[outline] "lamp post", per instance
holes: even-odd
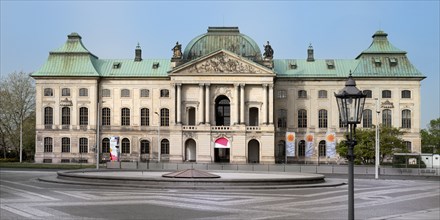
[[[155,113],[158,117],[158,142],[157,140],[158,146],[157,144],[158,148],[158,161],[159,163],[161,158],[161,154],[160,150],[161,152],[160,139],[160,116],[158,112],[155,112]]]
[[[376,98],[376,129],[375,133],[376,131],[375,156],[375,179],[378,179],[379,177],[379,169],[380,153],[379,155],[380,148],[380,144],[379,121],[379,115],[380,113],[379,100],[380,99]]]
[[[20,113],[20,147],[19,152],[20,150],[19,154],[20,152],[20,163],[22,163],[22,158],[23,142],[23,114]]]
[[[345,87],[336,94],[335,95],[341,120],[343,124],[347,125],[347,137],[348,153],[347,152],[348,165],[348,220],[354,220],[354,153],[353,151],[356,144],[355,135],[356,125],[360,124],[364,107],[366,95],[360,90],[356,86],[355,80],[352,77],[351,70],[350,74],[345,84]]]

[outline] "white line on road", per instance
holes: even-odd
[[[31,185],[21,183],[17,182],[10,181],[4,180],[0,180],[0,182],[4,182],[18,185],[29,187],[39,189],[43,189],[43,188]]]
[[[56,201],[60,199],[58,199],[53,197],[47,196],[41,194],[35,193],[25,190],[15,188],[3,185],[0,186],[3,188],[4,188],[14,191],[21,192],[25,194],[35,196],[49,200]]]

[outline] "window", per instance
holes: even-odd
[[[161,110],[161,119],[160,126],[169,126],[169,110],[165,108],[164,108],[162,109]]]
[[[392,67],[397,66],[398,61],[397,60],[396,58],[389,58],[390,66]]]
[[[286,90],[278,90],[277,93],[277,98],[280,99],[285,99],[287,97],[287,93]]]
[[[80,88],[79,92],[79,96],[88,96],[88,89],[86,88]]]
[[[122,89],[121,92],[121,97],[130,97],[130,90],[126,89]]]
[[[403,90],[401,93],[401,97],[404,98],[411,98],[411,91],[407,90]]]
[[[318,98],[327,98],[327,91],[325,90],[319,90],[318,93]]]
[[[335,67],[335,65],[334,60],[325,60],[326,62],[327,68],[330,69],[334,69]]]
[[[123,138],[121,143],[122,149],[122,153],[129,154],[130,152],[130,143],[129,139],[125,138],[124,139]]]
[[[383,90],[382,93],[382,98],[391,98],[391,91],[389,90]]]
[[[70,138],[65,137],[63,138],[62,139],[62,149],[61,149],[62,151],[60,152],[65,153],[71,152],[70,151]]]
[[[299,90],[298,93],[298,98],[307,98],[307,91],[303,90]]]
[[[363,92],[366,96],[366,98],[372,98],[372,91],[370,90],[363,90]]]
[[[251,107],[250,109],[249,107],[249,126],[258,126],[259,124],[259,109],[255,107]]]
[[[408,152],[412,152],[412,143],[408,141],[404,141],[403,143],[405,147],[406,145],[406,148]]]
[[[326,142],[323,140],[322,139],[319,143],[318,147],[319,153],[319,157],[325,157],[326,155]]]
[[[110,97],[111,96],[110,91],[109,89],[103,89],[102,92],[102,97]]]
[[[152,68],[154,69],[158,69],[159,67],[159,62],[153,62]]]
[[[319,124],[319,128],[327,128],[328,124],[327,114],[327,110],[322,109],[320,110],[319,111],[318,116]]]
[[[149,97],[149,90],[147,89],[142,89],[140,92],[140,97]]]
[[[53,123],[53,109],[50,107],[45,107],[44,110],[44,124],[47,125],[52,125]]]
[[[278,111],[278,115],[277,126],[279,128],[286,128],[287,126],[287,110],[283,109],[279,109]]]
[[[305,155],[305,141],[303,140],[302,139],[299,143],[298,148],[298,156],[300,157],[304,157]]]
[[[216,125],[219,126],[230,126],[230,118],[231,114],[230,103],[229,99],[226,96],[222,95],[218,97],[217,96],[215,103],[215,115]]]
[[[141,146],[141,154],[149,154],[150,152],[150,142],[147,140],[141,140],[140,144]]]
[[[298,128],[307,128],[307,111],[303,109],[299,110],[298,111]]]
[[[44,140],[44,152],[53,152],[53,139],[50,137],[45,137]]]
[[[374,64],[375,62],[375,67],[381,67],[381,62],[380,58],[373,58]]]
[[[113,65],[113,69],[120,69],[122,64],[121,62],[114,62]]]
[[[121,113],[121,125],[124,126],[129,126],[130,124],[130,109],[126,108],[122,108]]]
[[[80,125],[88,125],[88,108],[84,107],[81,107],[79,113]]]
[[[62,125],[70,125],[70,108],[68,107],[63,107],[62,110]]]
[[[147,108],[142,108],[141,111],[141,126],[149,126],[149,109]]]
[[[387,109],[386,109],[382,111],[382,124],[385,126],[391,127],[392,123],[392,119],[391,116],[392,118],[391,110]]]
[[[403,110],[402,113],[402,128],[411,128],[411,111],[409,110]]]
[[[110,153],[110,142],[109,138],[104,138],[102,141],[102,153]]]
[[[109,108],[103,108],[102,111],[102,124],[103,126],[107,126],[111,125],[111,113]]]
[[[45,88],[44,91],[44,96],[53,96],[53,92],[52,88]]]
[[[363,127],[366,128],[371,128],[372,126],[372,110],[368,109],[365,109],[363,112],[362,121],[363,119]]]
[[[161,142],[161,154],[169,154],[169,141],[167,139],[163,139]]]
[[[88,153],[88,139],[86,138],[80,138],[79,141],[79,153]]]
[[[160,97],[169,97],[169,90],[167,89],[164,89],[160,90]]]
[[[70,96],[70,89],[68,88],[63,88],[62,91],[62,96]]]

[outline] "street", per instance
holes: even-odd
[[[200,190],[178,189],[180,190],[84,186],[39,182],[36,178],[56,175],[55,171],[8,170],[2,169],[0,173],[1,192],[0,196],[1,206],[1,220],[12,219],[347,219],[347,186],[320,188],[255,190]],[[396,179],[380,180],[357,178],[355,182],[355,219],[410,219],[413,215],[421,214],[427,218],[438,219],[440,200],[440,188],[438,178],[405,180]]]

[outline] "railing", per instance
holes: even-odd
[[[183,126],[182,129],[185,130],[197,130],[197,126]]]
[[[214,131],[228,131],[230,130],[230,126],[211,126],[211,130]]]
[[[260,131],[261,129],[261,127],[257,126],[246,126],[246,131]]]

